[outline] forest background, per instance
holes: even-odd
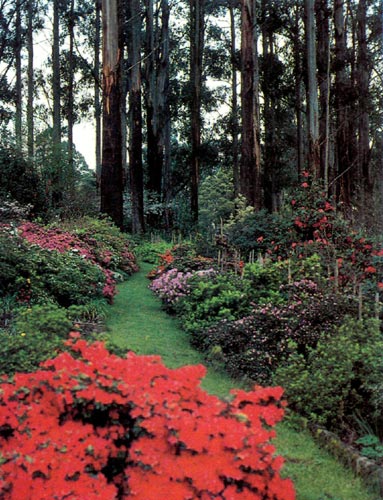
[[[382,225],[383,100],[382,93],[382,2],[366,0],[247,1],[220,0],[101,2],[2,0],[0,19],[0,59],[1,195],[29,205],[31,213],[46,219],[99,211],[101,198],[101,211],[110,215],[117,225],[137,234],[149,228],[174,229],[186,234],[198,227],[205,232],[229,217],[240,201],[256,209],[275,213],[282,209],[287,194],[305,171],[318,181],[326,194],[334,199],[342,214],[358,227],[365,226],[378,234]],[[94,173],[74,144],[74,127],[82,122],[94,122]],[[51,48],[46,61],[37,67],[40,40]],[[78,142],[88,142],[89,134]]]

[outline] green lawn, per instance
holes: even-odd
[[[145,276],[152,266],[143,264],[140,272],[135,274],[126,282],[120,285],[118,294],[108,316],[107,325],[111,342],[122,349],[132,350],[138,354],[153,354],[160,355],[167,366],[173,368],[186,364],[196,364],[203,363],[203,356],[190,346],[186,335],[178,321],[165,313],[161,308],[161,303],[147,287],[148,281]],[[277,429],[278,435],[276,442],[277,450],[286,458],[285,474],[293,479],[296,486],[298,500],[377,500],[379,497],[369,493],[363,486],[360,480],[342,466],[326,452],[320,449],[306,431],[299,432],[290,428],[287,424],[280,424]],[[241,385],[223,373],[210,368],[202,384],[207,391],[222,396],[227,395],[230,389]]]

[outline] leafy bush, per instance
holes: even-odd
[[[40,362],[45,360],[61,350],[63,341],[67,336],[72,327],[72,322],[69,318],[66,310],[54,304],[34,305],[30,308],[22,307],[13,310],[12,320],[6,329],[0,330],[0,373],[9,375],[18,371],[23,372],[29,372],[35,370],[38,366]]]
[[[98,219],[87,217],[64,224],[63,228],[66,229],[82,242],[82,244],[91,249],[93,259],[104,268],[110,269],[113,271],[122,271],[129,275],[138,270],[135,254],[133,253],[131,241],[128,235],[121,232],[117,226],[107,219]]]
[[[233,273],[217,274],[219,273],[207,273],[202,274],[194,273],[192,277],[188,280],[189,289],[188,294],[178,300],[175,305],[176,313],[182,317],[183,325],[187,330],[192,331],[209,325],[222,319],[234,319],[242,316],[248,313],[250,306],[246,298],[246,292],[243,280],[237,275]]]
[[[185,296],[190,288],[187,281],[194,275],[190,272],[186,273],[180,272],[174,268],[164,272],[157,278],[152,281],[150,285],[150,289],[157,294],[160,299],[168,306],[173,306],[179,298]]]
[[[63,259],[68,259],[72,264],[73,272],[78,275],[80,271],[91,275],[93,265],[93,274],[97,268],[104,274],[104,278],[98,278],[93,282],[97,297],[99,284],[103,283],[103,295],[111,301],[116,292],[115,287],[116,280],[113,271],[117,270],[129,274],[137,270],[135,258],[129,247],[129,241],[117,228],[105,221],[99,221],[86,218],[77,223],[82,227],[71,232],[65,230],[58,226],[51,226],[45,227],[37,224],[27,223],[20,226],[20,233],[30,244],[51,252],[56,251],[60,254],[64,255]],[[86,288],[85,298],[89,299],[91,294]],[[79,301],[73,298],[69,303]],[[80,303],[85,301],[80,299]],[[69,258],[73,257],[72,262]],[[57,280],[54,276],[53,281]],[[76,266],[80,268],[75,270]]]
[[[135,255],[136,253],[138,259],[151,264],[155,265],[159,265],[160,258],[161,254],[163,254],[173,246],[171,244],[164,241],[159,241],[155,242],[143,242],[138,245],[135,250]]]
[[[374,404],[376,386],[383,376],[383,362],[382,358],[383,340],[379,328],[378,322],[372,319],[361,321],[349,319],[333,333],[324,336],[319,341],[316,347],[309,349],[307,358],[302,355],[295,348],[285,365],[279,367],[275,376],[275,381],[283,382],[285,387],[290,406],[306,416],[333,429],[343,429],[349,425],[357,414],[367,422],[371,422],[375,418],[381,422],[383,417],[381,407]]]
[[[19,296],[21,301],[43,302],[52,299],[62,306],[67,307],[72,304],[79,304],[84,303],[94,298],[106,296],[110,298],[115,290],[105,290],[107,283],[105,274],[100,267],[76,254],[68,253],[62,253],[40,249],[34,249],[23,256],[23,260],[18,263],[16,268],[19,273],[17,281],[19,288]]]
[[[219,359],[234,376],[245,376],[260,383],[269,382],[273,372],[289,352],[289,345],[291,341],[295,342],[297,350],[303,355],[307,355],[308,347],[315,347],[323,334],[332,332],[335,326],[340,325],[346,314],[356,309],[355,305],[346,297],[338,295],[326,294],[319,290],[316,284],[308,280],[303,280],[289,285],[282,286],[282,291],[289,300],[285,303],[275,305],[269,304],[255,307],[248,316],[232,321],[222,321],[205,329],[193,333],[191,341],[196,347],[207,352],[210,357]]]
[[[36,305],[30,308],[23,308],[16,317],[14,324],[16,331],[29,337],[34,334],[44,334],[48,337],[53,336],[57,336],[64,339],[68,334],[72,327],[72,323],[66,310],[54,304],[46,304],[44,305]]]
[[[1,446],[0,475],[0,494],[3,499],[71,497],[97,499],[101,491],[104,499],[133,498],[147,500],[162,498],[240,498],[272,500],[294,500],[295,494],[292,482],[279,476],[283,459],[274,455],[275,450],[269,441],[276,434],[270,428],[283,417],[283,409],[279,403],[283,390],[279,388],[257,388],[254,392],[234,391],[232,402],[226,402],[204,392],[198,385],[206,370],[201,366],[188,366],[175,370],[166,369],[158,357],[140,357],[130,353],[123,359],[109,354],[101,343],[91,345],[79,340],[71,346],[78,356],[65,353],[46,363],[34,374],[16,374],[13,380],[4,380],[1,386],[0,442]]]

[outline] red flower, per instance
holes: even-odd
[[[376,273],[376,268],[373,266],[371,265],[367,267],[366,266],[365,271],[366,273],[370,273],[371,274]]]

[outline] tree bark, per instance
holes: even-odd
[[[129,171],[131,200],[132,216],[132,233],[143,233],[145,228],[144,221],[143,180],[142,145],[142,115],[141,92],[141,26],[140,5],[139,0],[132,0],[128,5],[128,18],[129,20],[127,32],[128,42],[128,64],[129,72],[128,77],[129,99],[129,112],[128,114],[130,134],[129,139]]]
[[[63,170],[62,165],[61,142],[61,101],[60,97],[61,91],[60,60],[60,0],[54,0],[53,5],[53,35],[52,58],[52,82],[53,104],[53,126],[52,130],[53,156],[53,163],[52,167],[54,172],[52,180],[52,203],[55,208],[61,204],[63,196]]]
[[[101,171],[101,122],[102,110],[100,98],[100,62],[101,32],[101,0],[95,0],[95,31],[94,54],[94,93],[95,125],[95,154],[96,176],[97,189],[100,189]]]
[[[70,188],[73,193],[74,189],[74,160],[73,156],[74,150],[73,136],[74,118],[74,23],[75,25],[74,16],[74,0],[70,0],[68,23],[69,42],[68,81],[68,109],[67,113],[68,127],[67,137],[68,143],[68,160],[70,183]]]
[[[21,60],[22,38],[21,8],[21,0],[16,0],[16,21],[15,25],[16,37],[15,56],[16,70],[16,105],[15,124],[15,128],[16,144],[19,151],[21,150],[22,146],[22,64]]]
[[[366,0],[359,0],[357,16],[357,34],[358,44],[357,67],[358,108],[358,166],[360,183],[360,187],[362,194],[361,205],[364,206],[364,199],[366,194],[371,193],[372,189],[372,185],[370,169],[370,152],[369,129],[370,118],[369,114],[370,104],[370,92],[369,88],[370,78],[369,57],[368,53],[366,28],[367,20],[367,4]]]
[[[123,227],[123,177],[121,131],[121,59],[122,55],[120,35],[119,0],[102,0],[103,24],[103,113],[101,191],[101,212],[109,215],[116,225],[121,228]]]
[[[326,191],[328,186],[329,156],[329,139],[328,135],[329,121],[329,102],[330,80],[330,71],[329,64],[330,56],[329,29],[329,21],[330,13],[328,5],[328,0],[315,0],[315,10],[317,25],[317,60],[319,95],[319,136],[320,158],[319,178],[323,180]]]
[[[236,37],[235,14],[235,5],[237,4],[236,0],[230,0],[229,5],[230,22],[231,42],[230,51],[231,49],[231,71],[232,75],[231,88],[231,94],[232,98],[231,107],[231,123],[232,145],[233,167],[233,175],[234,195],[235,199],[238,195],[240,190],[239,161],[239,143],[238,139],[239,133],[238,106],[237,81],[237,58]]]
[[[299,177],[304,170],[304,162],[305,152],[303,132],[303,100],[302,81],[303,77],[302,62],[302,49],[300,29],[299,23],[301,15],[301,9],[299,5],[296,5],[295,12],[295,19],[293,35],[294,55],[294,70],[295,92],[295,112],[297,123],[296,150],[297,152],[297,171]]]
[[[336,189],[337,197],[344,205],[346,209],[351,206],[351,171],[353,168],[353,161],[350,157],[350,151],[348,141],[350,140],[349,133],[349,111],[347,102],[349,94],[349,82],[346,69],[346,37],[344,15],[344,0],[334,0],[335,52],[334,64],[335,72],[335,100],[336,122],[336,143],[337,165],[337,184]]]
[[[192,220],[195,225],[198,221],[198,193],[201,157],[200,149],[201,147],[201,129],[202,125],[201,116],[201,99],[202,77],[202,66],[204,43],[205,17],[205,0],[190,0],[190,74],[191,96],[190,108],[191,114],[191,160],[190,164],[191,174],[191,182],[190,186],[191,200],[191,212]]]
[[[314,8],[314,0],[305,0],[305,25],[306,47],[307,90],[307,113],[308,135],[308,161],[309,169],[315,177],[319,177],[320,167],[319,134],[318,88],[316,72],[317,70],[316,45],[316,34]]]
[[[28,59],[28,82],[27,113],[27,139],[28,159],[30,164],[33,164],[34,156],[34,58],[33,35],[34,5],[34,0],[28,0],[28,18],[27,37]]]
[[[258,36],[256,20],[256,0],[241,0],[241,21],[242,25],[241,30],[241,105],[242,127],[241,159],[240,172],[240,186],[241,192],[246,198],[248,203],[258,210],[262,208],[263,202],[261,178],[260,145],[259,104],[259,75],[257,42]]]

